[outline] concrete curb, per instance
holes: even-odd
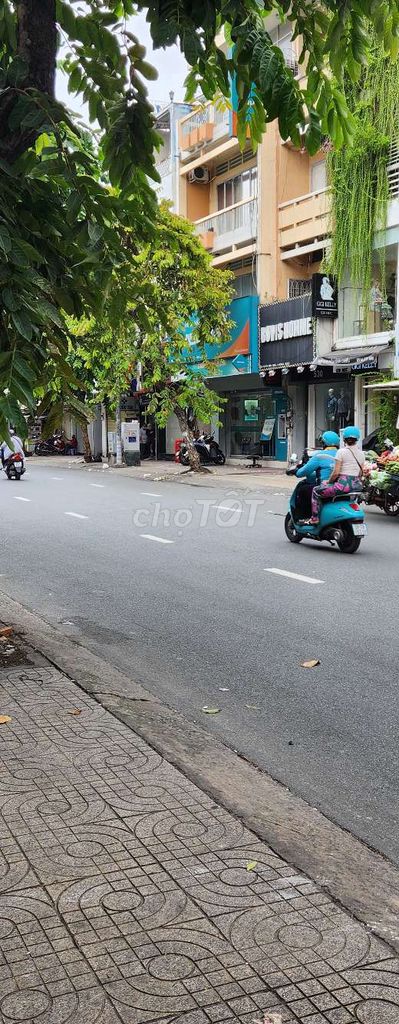
[[[139,735],[185,775],[230,811],[278,853],[301,871],[305,872],[374,933],[399,952],[399,869],[282,786],[213,736],[158,700],[155,696],[78,643],[64,636],[60,631],[0,592],[0,619],[14,626],[32,648],[44,656],[98,702]]]

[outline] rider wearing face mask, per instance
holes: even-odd
[[[358,443],[361,435],[358,426],[347,426],[342,433],[344,447],[338,450],[335,457],[335,463],[328,481],[312,491],[312,517],[309,523],[316,526],[319,522],[320,500],[319,494],[325,498],[330,498],[340,494],[344,495],[354,491],[361,491],[361,480],[364,471],[365,455]]]
[[[323,448],[315,453],[304,466],[297,470],[296,476],[300,478],[304,478],[311,484],[325,483],[329,479],[335,464],[335,459],[340,442],[338,434],[333,431],[325,431],[321,437]],[[312,501],[314,492],[315,487],[312,493]]]

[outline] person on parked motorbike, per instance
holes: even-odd
[[[18,451],[22,456],[23,462],[25,457],[22,441],[16,433],[14,428],[10,427],[10,439],[12,447],[10,447],[6,441],[3,441],[0,446],[1,461],[3,468],[10,457]]]
[[[313,489],[312,496],[312,516],[309,522],[312,526],[319,524],[320,504],[320,495],[324,498],[331,498],[340,494],[344,495],[354,491],[361,491],[362,487],[361,482],[364,473],[365,455],[358,443],[361,435],[358,426],[346,426],[342,433],[344,447],[338,449],[335,458],[335,463],[328,481]]]

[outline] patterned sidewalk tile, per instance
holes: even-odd
[[[13,670],[1,677],[0,708],[13,719],[0,733],[0,1021],[45,1024],[259,1024],[272,1021],[312,1024],[399,1024],[399,962],[387,947],[330,900],[313,882],[292,868],[124,726],[53,668]]]

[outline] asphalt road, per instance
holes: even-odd
[[[209,729],[335,821],[399,864],[399,687],[398,630],[399,521],[387,519],[381,511],[367,511],[369,533],[355,556],[346,556],[324,545],[289,545],[282,530],[288,495],[272,490],[258,492],[135,480],[101,469],[89,471],[28,464],[28,472],[20,484],[0,478],[1,548],[0,589],[74,636],[171,705]],[[273,573],[270,568],[307,577],[317,583]],[[301,668],[302,660],[321,659],[315,669]],[[220,714],[205,716],[202,707],[220,708]]]

